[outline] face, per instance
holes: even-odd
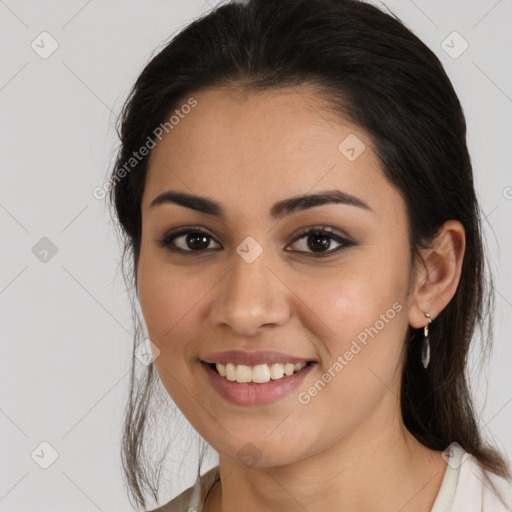
[[[302,460],[348,440],[382,431],[399,412],[398,401],[402,349],[408,326],[410,263],[405,202],[384,177],[366,132],[326,113],[314,91],[303,88],[243,95],[231,90],[209,90],[193,95],[198,104],[163,137],[151,154],[142,204],[142,243],[137,273],[139,299],[151,342],[160,350],[154,364],[167,391],[193,426],[221,455],[237,461],[249,449],[253,465],[268,466]],[[312,362],[297,374],[264,384],[231,382],[225,377],[211,375],[205,362],[212,353],[230,350],[251,352],[271,351]],[[318,194],[333,190],[357,198],[350,202],[318,202],[306,208],[272,208],[276,203],[299,196]],[[150,205],[158,196],[169,191],[204,197],[218,204],[222,217],[213,208],[206,212],[168,200]],[[307,233],[314,228],[324,229],[324,233]],[[212,383],[223,379],[220,389]]]

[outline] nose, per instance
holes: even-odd
[[[232,269],[225,277],[216,289],[217,293],[211,305],[210,315],[214,325],[224,328],[230,328],[239,335],[253,336],[263,329],[284,324],[291,317],[291,309],[286,294],[288,289],[279,278],[266,264],[265,259],[262,255],[250,264],[242,258],[237,256]]]

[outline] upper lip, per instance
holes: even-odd
[[[211,353],[205,356],[202,360],[208,363],[217,363],[228,364],[226,363],[241,364],[251,366],[268,363],[272,364],[277,363],[285,364],[286,363],[297,363],[313,361],[312,359],[303,358],[287,354],[274,351],[258,351],[230,350],[228,351],[224,351]]]

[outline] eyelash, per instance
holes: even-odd
[[[329,257],[335,255],[352,246],[357,244],[339,235],[333,233],[332,228],[325,226],[315,226],[301,231],[297,237],[292,241],[292,245],[305,236],[324,235],[342,245],[332,250],[318,253],[303,251],[297,251],[315,257]],[[187,227],[174,232],[167,233],[163,238],[157,241],[158,244],[172,252],[184,254],[189,253],[196,255],[206,252],[209,249],[200,250],[196,251],[177,248],[171,245],[174,240],[182,235],[193,234],[203,235],[211,239],[215,239],[210,235],[201,229],[192,227]]]

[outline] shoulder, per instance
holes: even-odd
[[[147,512],[187,512],[191,510],[199,512],[202,511],[204,501],[209,491],[220,477],[219,466],[215,466],[205,473],[196,479],[195,484],[185,490],[166,504],[158,508]]]
[[[452,512],[512,512],[512,481],[499,476],[482,468],[473,456],[468,455],[466,459],[461,463],[458,481],[453,503]]]

